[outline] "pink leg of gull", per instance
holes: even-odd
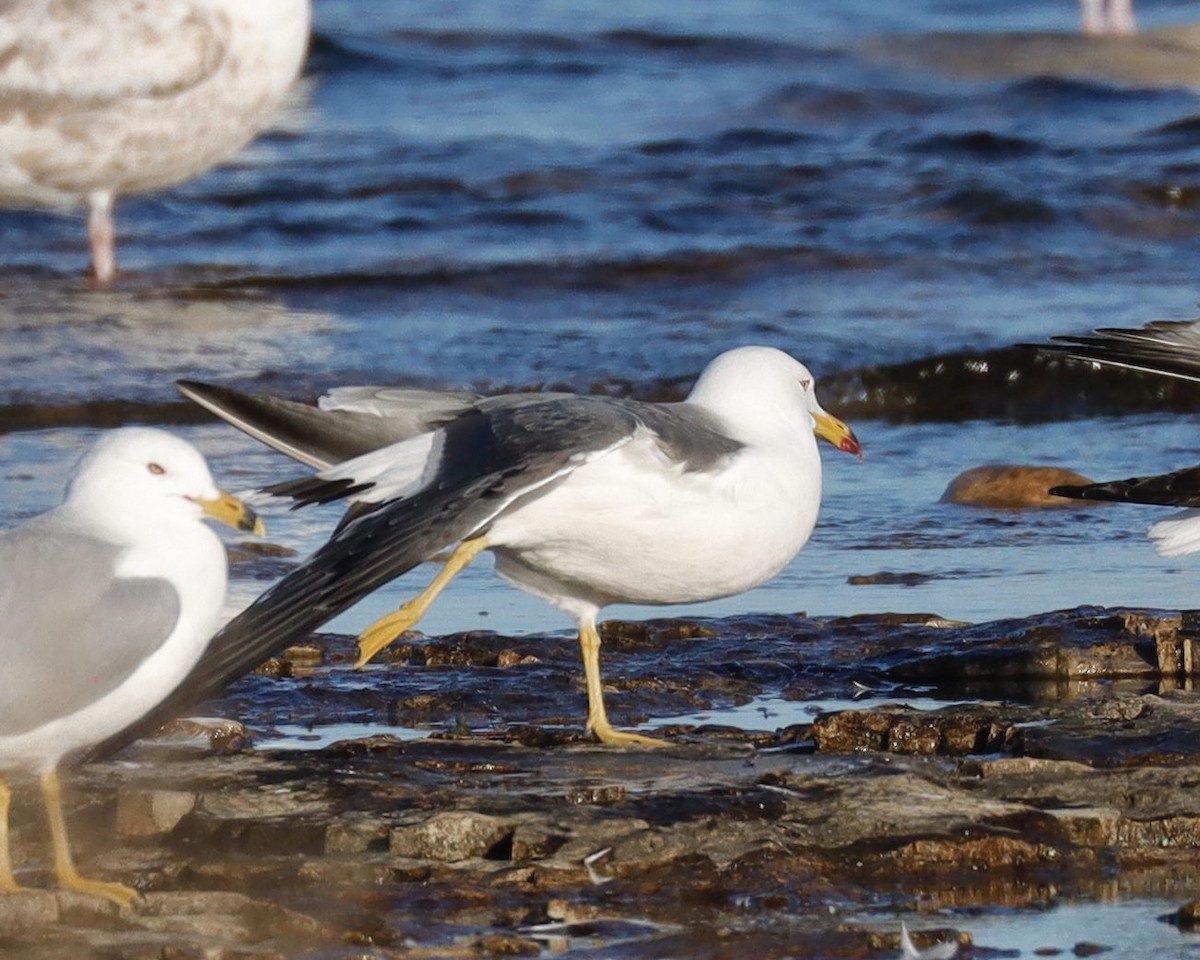
[[[1134,17],[1132,0],[1109,0],[1108,7],[1108,22],[1109,32],[1114,34],[1131,35],[1137,31]]]
[[[89,196],[88,234],[91,249],[92,269],[95,280],[102,287],[110,284],[115,274],[115,230],[112,213],[113,209],[113,194],[109,191],[97,191]]]
[[[1113,35],[1131,35],[1137,31],[1132,6],[1132,0],[1080,0],[1081,14],[1081,28],[1083,33],[1090,36]]]

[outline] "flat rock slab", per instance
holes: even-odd
[[[606,633],[610,707],[617,722],[761,696],[833,696],[858,683],[889,692],[935,688],[952,703],[920,712],[895,703],[823,714],[810,723],[761,730],[684,726],[658,731],[670,745],[645,753],[588,743],[576,726],[582,703],[573,643],[565,638],[458,637],[413,644],[365,675],[345,669],[349,638],[314,637],[310,648],[243,682],[205,712],[238,716],[251,732],[242,740],[220,725],[219,752],[166,742],[140,745],[116,759],[83,766],[67,779],[76,852],[86,872],[138,884],[144,899],[126,909],[79,895],[39,890],[0,898],[0,955],[27,958],[190,958],[535,956],[741,958],[898,956],[900,914],[919,945],[969,939],[942,911],[1044,906],[1048,899],[1151,895],[1188,903],[1200,888],[1200,697],[1188,691],[1193,621],[1188,614],[1084,610],[980,626],[954,625],[929,616],[814,620],[798,617],[611,625]],[[278,750],[260,731],[305,716],[320,723],[428,723],[435,732],[417,741],[384,735],[350,739],[319,750]],[[48,887],[45,828],[28,790],[19,790],[13,818],[18,875],[29,886]]]

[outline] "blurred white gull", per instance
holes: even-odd
[[[202,173],[229,157],[257,135],[280,105],[297,76],[307,47],[310,27],[310,0],[0,0],[0,206],[68,208],[86,204],[93,273],[100,285],[108,285],[115,273],[113,205],[117,195],[148,192],[179,184]]]

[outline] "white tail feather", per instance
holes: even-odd
[[[1154,543],[1156,552],[1163,556],[1172,557],[1200,551],[1200,510],[1186,510],[1167,520],[1161,521],[1151,526],[1148,531],[1148,536]]]

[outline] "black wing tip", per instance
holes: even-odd
[[[375,484],[358,482],[350,478],[327,480],[315,475],[280,482],[261,488],[264,493],[274,496],[292,499],[297,507],[316,504],[323,504],[351,497],[370,489]]]
[[[1047,490],[1050,495],[1070,500],[1097,502],[1119,502],[1128,500],[1128,489],[1129,481],[1119,481],[1117,482],[1102,482],[1091,484],[1069,485],[1056,485]]]

